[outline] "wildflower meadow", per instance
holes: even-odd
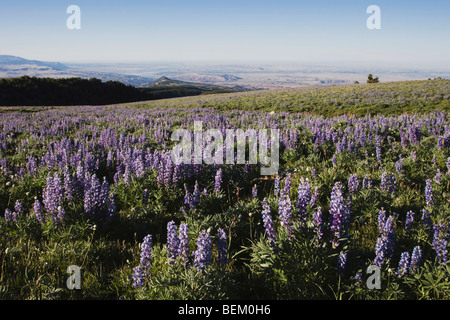
[[[107,106],[35,107],[0,107],[0,299],[122,299],[126,300],[319,299],[450,299],[450,270],[448,248],[450,237],[450,80],[433,80],[222,94]],[[262,176],[259,155],[256,163],[249,162],[252,146],[246,144],[246,163],[173,163],[172,151],[176,144],[170,137],[176,129],[193,130],[195,121],[202,121],[204,127],[225,133],[227,129],[279,130],[279,164],[276,174]],[[80,290],[67,287],[68,266],[80,267]],[[270,137],[257,136],[258,146],[270,143]]]

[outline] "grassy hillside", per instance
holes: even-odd
[[[434,79],[436,80],[411,81],[371,84],[360,84],[325,87],[303,87],[296,89],[287,89],[212,95],[151,102],[142,106],[154,107],[158,106],[211,107],[218,110],[261,110],[265,111],[310,113],[327,116],[335,116],[345,114],[353,114],[357,115],[376,114],[390,115],[408,112],[428,112],[437,109],[450,112],[450,80]]]

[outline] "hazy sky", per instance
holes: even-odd
[[[67,62],[200,61],[213,60],[236,61],[375,61],[439,66],[450,63],[450,0],[429,1],[363,0],[228,0],[224,1],[206,0],[69,0],[15,0],[0,2],[0,54],[15,55],[30,59]],[[370,15],[365,12],[369,5],[378,5],[381,9],[381,30],[369,30],[366,26],[366,21]],[[65,23],[70,15],[65,12],[69,5],[78,5],[81,10],[81,30],[69,30]]]

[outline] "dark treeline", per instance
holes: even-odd
[[[95,78],[88,79],[74,78],[55,79],[53,78],[41,78],[24,76],[17,78],[8,78],[0,79],[0,106],[54,106],[77,105],[101,105],[148,100],[154,99],[152,94],[116,81],[110,81],[104,82]]]
[[[138,88],[115,81],[102,82],[101,80],[94,78],[89,79],[73,78],[65,78],[61,79],[49,78],[41,78],[24,76],[16,78],[0,78],[0,106],[56,106],[79,105],[103,105],[150,100],[199,95],[207,93],[221,93],[242,91],[238,89],[227,89],[213,86],[205,88],[201,85],[197,86],[188,83],[184,84],[157,86],[145,88]]]

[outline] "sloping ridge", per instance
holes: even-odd
[[[7,55],[0,55],[0,66],[13,65],[33,65],[40,66],[49,67],[55,70],[65,70],[70,68],[61,63],[57,62],[50,62],[35,60],[30,60],[15,56]]]

